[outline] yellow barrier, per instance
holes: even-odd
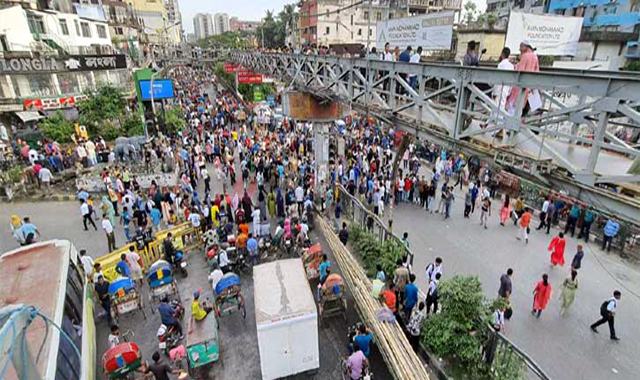
[[[128,252],[130,247],[134,247],[134,251],[142,257],[146,256],[146,247],[139,251],[135,242],[126,245],[106,255],[100,257],[95,260],[95,263],[100,263],[102,271],[106,280],[110,282],[117,278],[118,275],[115,269],[121,255]]]
[[[129,247],[133,246],[136,253],[141,257],[143,264],[143,271],[146,272],[150,266],[164,255],[162,242],[170,231],[175,249],[180,250],[186,253],[197,248],[203,244],[202,236],[200,228],[194,228],[190,222],[186,222],[169,229],[163,230],[156,233],[154,241],[150,242],[147,246],[139,250],[135,242],[130,243],[108,254],[96,259],[95,262],[101,264],[101,268],[106,280],[111,282],[118,277],[115,268],[120,258],[121,254],[129,252]]]

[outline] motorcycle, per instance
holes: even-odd
[[[272,237],[269,235],[264,235],[266,236],[262,236],[258,242],[258,248],[259,254],[262,259],[266,259],[268,256],[271,250],[271,245]]]
[[[184,255],[182,251],[177,251],[175,254],[173,262],[174,263],[174,267],[178,268],[183,277],[187,277],[188,273],[186,269],[187,265],[187,263],[184,258]]]
[[[181,338],[180,334],[178,332],[174,326],[168,326],[161,324],[157,331],[158,346],[160,351],[164,352],[165,355],[169,355],[170,350],[178,346]],[[174,299],[169,302],[175,311],[174,316],[178,321],[181,320],[184,314],[184,308],[179,301]]]
[[[246,255],[246,251],[242,249],[236,251],[235,257],[230,260],[230,267],[232,272],[237,273],[241,273],[246,274],[250,272],[250,267],[247,262]]]
[[[293,236],[291,235],[289,235],[284,238],[283,245],[284,250],[288,256],[289,255],[290,255],[293,249]]]

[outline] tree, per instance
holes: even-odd
[[[78,103],[80,117],[79,119],[80,123],[86,126],[90,134],[101,134],[100,128],[109,120],[113,126],[119,125],[119,119],[124,113],[126,101],[121,90],[109,84],[102,84],[94,91],[88,91],[84,94],[88,97]]]
[[[43,133],[46,138],[61,143],[68,143],[72,141],[71,136],[75,131],[74,125],[64,117],[62,111],[58,110],[55,114],[44,119],[38,123],[38,127]]]
[[[477,6],[474,2],[470,1],[468,1],[464,4],[463,11],[463,17],[464,23],[468,26],[475,22],[478,16],[478,11]]]
[[[498,20],[498,19],[495,13],[491,12],[486,15],[486,22],[489,29],[493,29]]]

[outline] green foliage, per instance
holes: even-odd
[[[117,124],[110,120],[107,120],[101,123],[99,128],[98,133],[103,139],[107,141],[111,141],[123,135],[122,130]]]
[[[493,12],[491,12],[486,15],[486,22],[489,29],[493,29],[498,20],[497,15]]]
[[[21,165],[17,166],[14,166],[9,168],[6,172],[6,178],[12,183],[18,183],[20,182],[22,173],[25,167]]]
[[[493,380],[521,380],[528,379],[525,363],[516,355],[509,355],[509,353],[504,351],[507,349],[505,345],[499,345],[495,355],[491,370],[491,375]]]
[[[474,2],[470,1],[468,1],[464,4],[463,9],[463,17],[464,23],[468,26],[474,23],[477,19],[478,15],[478,11],[477,6]]]
[[[71,137],[75,130],[74,125],[64,117],[63,113],[59,109],[55,114],[40,121],[38,125],[39,129],[41,130],[46,138],[61,143],[68,143],[72,141]]]
[[[78,106],[80,115],[80,123],[86,126],[90,134],[102,133],[100,130],[103,123],[110,121],[117,120],[124,112],[126,101],[121,90],[109,84],[102,84],[93,92],[86,92],[87,98],[79,102]]]
[[[127,135],[128,136],[144,135],[144,128],[139,115],[136,113],[130,113],[126,115],[126,116],[123,122],[123,131],[126,131]]]
[[[208,47],[213,48],[249,48],[253,46],[251,39],[251,34],[245,31],[241,31],[235,32],[228,31],[222,34],[210,36],[197,42],[199,45],[204,48]]]
[[[174,134],[183,129],[185,123],[185,119],[183,115],[184,115],[180,107],[175,106],[165,111],[165,118],[164,122],[168,133]]]
[[[366,231],[354,222],[350,227],[350,236],[354,253],[359,256],[368,275],[372,278],[376,273],[376,265],[380,264],[384,272],[390,277],[395,270],[397,260],[404,255],[404,248],[400,243],[392,239],[381,244],[376,236]]]
[[[623,69],[623,70],[628,71],[633,71],[640,72],[640,61],[636,60],[634,61],[629,60]]]
[[[284,6],[282,11],[275,17],[272,11],[268,10],[267,11],[262,24],[257,30],[256,36],[261,47],[274,48],[285,46],[286,28],[296,27],[294,20],[295,20],[296,10],[295,12],[296,4],[288,4]]]

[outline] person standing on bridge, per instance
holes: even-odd
[[[515,71],[539,72],[539,63],[538,58],[530,41],[524,40],[520,45],[520,61],[515,67]],[[515,113],[515,109],[520,91],[520,88],[513,86],[507,99],[506,106],[507,110],[510,110],[511,115]],[[536,95],[539,101],[539,95],[535,92],[525,88],[523,94],[524,97],[523,108],[520,116],[525,116],[533,107],[530,105],[532,92]]]

